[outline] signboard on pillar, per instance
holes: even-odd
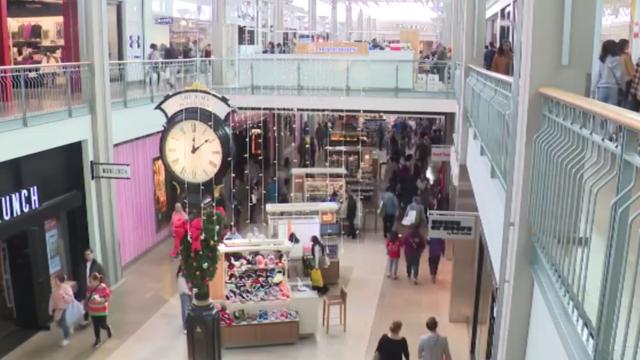
[[[451,155],[453,151],[452,146],[448,145],[433,145],[432,148],[432,156],[431,160],[434,161],[442,162],[446,162],[451,160]]]
[[[428,236],[432,238],[438,238],[454,240],[476,240],[477,224],[477,214],[460,212],[438,211],[438,212],[429,212],[429,231]]]

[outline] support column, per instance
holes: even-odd
[[[92,81],[82,85],[91,87],[92,98],[91,103],[93,137],[93,161],[103,163],[113,163],[113,145],[111,116],[111,103],[110,92],[103,90],[109,87],[108,47],[107,24],[106,17],[102,15],[107,13],[106,0],[86,0],[84,4],[86,23],[85,33],[89,43],[87,47],[87,60],[93,64]],[[106,179],[96,179],[95,182],[99,228],[102,263],[104,267],[107,281],[112,285],[117,284],[122,278],[122,274],[116,212],[115,189],[114,180]]]
[[[338,0],[332,0],[331,3],[331,20],[330,34],[331,32],[330,39],[332,41],[337,41],[339,40],[338,29]]]
[[[357,23],[357,34],[355,39],[358,40],[362,41],[364,38],[364,18],[363,14],[362,9],[359,9]]]
[[[371,35],[372,39],[375,38],[379,40],[378,38],[377,27],[377,19],[373,18],[371,20]]]
[[[309,8],[308,13],[308,20],[310,35],[314,36],[316,34],[317,30],[317,6],[316,4],[317,0],[309,0],[308,4]]]
[[[351,41],[352,37],[351,32],[353,29],[353,19],[352,6],[350,2],[346,2],[346,10],[345,31],[345,40],[347,41]]]
[[[275,44],[282,43],[283,39],[283,33],[284,29],[283,22],[284,0],[273,0],[273,6],[272,19],[274,31],[273,40]]]
[[[216,8],[213,14],[213,18],[211,23],[209,26],[209,30],[211,34],[212,53],[215,58],[222,59],[229,57],[225,50],[226,38],[226,25],[225,21],[226,5],[226,0],[216,0]],[[221,59],[220,61],[214,61],[212,68],[212,77],[213,75],[212,83],[215,85],[224,85],[224,70],[225,64]]]
[[[513,176],[508,178],[503,244],[502,265],[499,280],[499,306],[497,314],[494,352],[498,360],[524,359],[526,353],[531,304],[533,293],[533,280],[530,267],[531,233],[528,214],[533,138],[539,129],[542,109],[542,98],[537,90],[543,86],[555,87],[580,95],[584,94],[588,75],[591,71],[594,48],[594,39],[599,39],[596,29],[601,21],[597,8],[602,6],[598,0],[586,0],[574,5],[565,19],[565,2],[554,0],[537,0],[533,1],[518,1],[514,64],[513,108],[512,117],[516,133],[510,145],[510,153],[515,154],[511,160],[514,171]],[[564,67],[561,62],[563,45],[562,34],[564,25],[570,25],[570,41],[568,45],[569,65]],[[543,47],[549,51],[538,51]]]

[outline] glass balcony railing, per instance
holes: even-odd
[[[297,96],[383,97],[454,99],[454,72],[450,62],[430,64],[411,61],[381,60],[372,61],[341,59],[299,59],[284,55],[267,58],[211,59],[195,59],[164,61],[133,61],[111,62],[109,66],[109,86],[113,109],[159,102],[166,94],[183,89],[197,81],[212,90],[227,96],[240,95]],[[90,63],[71,63],[67,64],[0,67],[0,130],[29,125],[34,118],[42,117],[50,121],[89,113],[92,69]],[[11,120],[11,126],[3,127],[3,123],[8,124]]]
[[[482,152],[488,159],[492,166],[492,172],[506,190],[506,178],[513,172],[509,167],[509,158],[514,155],[509,153],[508,140],[512,134],[514,127],[511,116],[512,96],[511,98],[512,81],[511,77],[500,75],[475,66],[469,66],[468,76],[466,80],[466,93],[465,101],[467,120],[471,134],[474,138],[480,140]],[[461,80],[461,75],[456,78]]]
[[[89,63],[64,63],[52,65],[35,65],[0,67],[0,126],[4,122],[21,122],[20,126],[25,126],[43,116],[65,118],[89,113],[91,72]]]
[[[640,140],[640,114],[556,89],[540,89],[543,97],[541,127],[534,139],[533,168],[531,182],[529,219],[536,253],[550,274],[592,357],[598,359],[638,359],[640,331],[640,194],[638,145]]]
[[[421,98],[453,98],[453,72],[449,62],[428,65],[421,62],[407,61],[373,61],[338,59],[298,59],[285,56],[273,58],[196,59],[169,61],[139,61],[111,62],[110,67],[110,75],[112,100],[125,106],[142,100],[154,102],[175,89],[181,89],[197,80],[212,90],[228,96],[239,95],[304,96],[406,97]]]

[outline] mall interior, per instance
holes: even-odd
[[[133,0],[0,0],[0,173],[0,360],[107,360],[360,359],[401,360],[405,337],[409,357],[424,360],[640,360],[640,239],[640,9],[633,0]]]

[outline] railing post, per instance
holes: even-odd
[[[124,107],[127,108],[128,106],[128,99],[127,94],[128,90],[127,77],[128,79],[127,72],[127,65],[125,62],[124,64],[120,64],[122,65],[123,85],[123,95]]]
[[[22,101],[23,119],[23,124],[26,128],[27,124],[27,104],[26,95],[25,82],[24,78],[26,75],[26,73],[21,71],[20,74],[20,89]]]
[[[301,87],[300,69],[300,62],[296,62],[297,74],[297,89],[298,95],[300,95]]]
[[[629,249],[630,237],[633,233],[628,230],[629,211],[631,207],[631,199],[636,179],[637,167],[625,157],[635,158],[637,148],[638,132],[626,128],[623,134],[622,145],[618,161],[618,175],[616,191],[616,196],[610,207],[610,220],[608,238],[602,281],[604,288],[599,297],[596,325],[595,326],[598,332],[595,344],[595,359],[613,359],[616,334],[618,330],[619,314],[626,267],[626,259]],[[634,297],[635,293],[628,296]]]
[[[350,62],[347,62],[346,67],[346,84],[345,89],[347,93],[347,96],[350,91],[349,79],[350,71]]]
[[[399,66],[400,65],[396,64],[395,69],[395,89],[396,97],[398,96],[399,90]]]
[[[151,96],[151,103],[154,103],[155,101],[154,97],[153,80],[153,65],[152,65],[147,69],[149,72],[149,81]]]
[[[72,86],[71,85],[71,80],[72,78],[69,73],[70,72],[70,68],[66,68],[64,71],[66,75],[65,75],[67,79],[66,84],[67,96],[67,100],[69,117],[72,117],[72,111],[71,90]],[[79,73],[82,74],[81,70],[79,68]]]
[[[253,62],[251,62],[250,67],[250,89],[252,96],[254,93],[254,66]]]

